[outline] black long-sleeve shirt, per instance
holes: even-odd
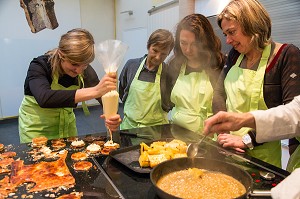
[[[34,97],[41,108],[53,108],[72,107],[76,107],[77,105],[75,102],[75,96],[76,90],[52,90],[51,85],[53,80],[52,77],[52,70],[50,62],[48,62],[49,56],[47,55],[43,55],[33,59],[30,64],[28,69],[27,74],[24,85],[24,95],[34,96]],[[89,65],[83,74],[84,84],[85,87],[91,87],[96,85],[99,83],[99,79],[96,73],[93,68]],[[78,85],[78,78],[70,76],[66,74],[59,78],[58,83],[65,87],[68,87],[74,85]]]

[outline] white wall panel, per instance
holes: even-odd
[[[161,28],[169,30],[173,33],[175,34],[176,28],[176,26],[179,20],[179,7],[178,3],[170,6],[156,11],[149,15],[148,20],[148,35],[149,35],[155,30]]]
[[[223,9],[230,1],[231,0],[196,0],[195,3],[195,12],[198,13],[199,13],[207,17],[215,15],[220,13]]]
[[[128,59],[131,59],[141,57],[147,52],[146,43],[147,45],[148,33],[147,26],[148,10],[151,8],[152,2],[151,0],[116,0],[116,31],[117,39],[121,40],[129,46],[129,50],[125,55],[123,62],[119,67],[118,72],[120,73],[124,65]],[[125,11],[132,11],[134,14],[130,15]]]
[[[147,53],[147,39],[148,41],[147,32],[147,28],[142,27],[140,28],[136,28],[125,30],[123,32],[123,36],[122,36],[124,43],[126,43],[129,47],[128,51],[127,52],[124,57],[123,63],[121,65],[118,69],[119,73],[120,73],[123,68],[124,65],[128,59],[138,58],[143,56],[143,55]]]
[[[268,12],[271,18],[272,24],[272,39],[277,42],[284,43],[291,43],[295,45],[300,48],[300,1],[296,0],[259,0],[264,6]]]

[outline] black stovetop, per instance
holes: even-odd
[[[262,191],[269,190],[283,180],[287,176],[289,175],[289,172],[244,154],[238,154],[237,152],[225,149],[219,146],[213,141],[207,139],[200,145],[200,153],[199,157],[203,157],[211,159],[215,159],[229,163],[242,168],[250,174],[253,180],[253,191]],[[103,168],[122,195],[122,197],[130,199],[145,198],[159,198],[156,194],[153,186],[150,180],[150,174],[137,172],[125,166],[113,157],[103,158],[95,158]],[[193,142],[202,137],[175,125],[160,125],[162,126],[148,127],[126,131],[120,131],[119,134],[115,134],[115,139],[119,141],[122,147],[126,147],[140,143],[141,141],[148,142],[152,140],[160,140],[174,138],[182,140],[186,142]],[[262,172],[268,173],[273,179],[263,179]],[[249,198],[271,198],[269,197],[265,197],[249,196]]]
[[[84,193],[83,198],[115,198],[138,199],[143,198],[152,199],[159,198],[156,194],[154,187],[151,182],[149,173],[140,173],[132,170],[110,156],[104,156],[102,155],[88,159],[95,165],[87,172],[75,172],[72,166],[74,162],[70,158],[71,154],[76,151],[70,149],[69,144],[64,148],[68,150],[68,155],[66,161],[70,171],[75,178],[76,184],[73,188],[66,190],[61,190],[55,194],[55,197],[75,191]],[[246,155],[237,153],[220,147],[214,142],[207,139],[200,147],[200,156],[206,158],[215,159],[231,163],[244,169],[253,177],[253,190],[269,190],[290,174],[286,171]],[[155,140],[166,140],[175,138],[187,142],[194,142],[202,137],[175,125],[159,125],[161,126],[148,127],[117,132],[114,133],[114,141],[120,143],[121,147],[120,151],[132,146],[139,145],[140,142],[151,142]],[[19,158],[23,160],[25,164],[33,164],[39,161],[32,161],[28,152],[33,149],[27,144],[22,144],[15,146],[11,145],[6,147],[6,151],[14,151],[18,153],[15,159]],[[25,195],[35,198],[51,198],[51,192],[45,191],[29,194],[24,186],[18,188],[16,192],[8,198],[21,198]],[[272,173],[275,177],[271,180],[263,179],[260,174],[261,171],[266,171]],[[0,174],[0,180],[1,180],[5,174]],[[99,136],[97,133],[91,136]],[[257,198],[251,196],[249,198]]]

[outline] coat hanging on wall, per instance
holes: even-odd
[[[54,29],[58,27],[58,23],[55,15],[54,8],[54,1],[52,0],[20,0],[20,6],[24,9],[27,22],[30,27],[32,33],[36,33],[46,28],[50,29]]]

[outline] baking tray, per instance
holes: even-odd
[[[138,173],[142,174],[146,174],[151,172],[152,168],[148,167],[140,167],[138,160],[139,160],[140,154],[140,145],[136,145],[132,146],[120,149],[110,152],[109,156],[111,157],[131,170]],[[173,140],[175,138],[162,138],[164,139],[160,139],[154,140],[150,142],[145,142],[145,144],[149,146],[154,142],[162,141],[169,142]]]
[[[62,195],[71,193],[72,192],[82,192],[83,194],[82,198],[89,199],[94,199],[98,198],[105,199],[120,199],[124,198],[123,196],[112,182],[105,172],[95,159],[94,155],[86,159],[94,165],[87,171],[75,171],[73,167],[75,161],[71,159],[71,155],[76,152],[84,150],[85,149],[72,149],[70,146],[70,142],[67,142],[65,138],[64,140],[66,143],[66,147],[63,148],[68,151],[68,153],[65,161],[70,172],[75,179],[75,183],[74,187],[67,189],[56,189],[59,191],[55,192],[56,188],[52,190],[45,190],[37,192],[31,193],[27,192],[26,184],[22,184],[21,186],[16,189],[16,191],[10,194],[8,198],[21,198],[25,197],[38,199],[58,197]],[[15,160],[19,158],[24,161],[24,165],[29,165],[37,163],[41,161],[53,161],[55,160],[42,158],[40,160],[34,161],[28,152],[32,152],[32,148],[30,144],[21,144],[19,145],[10,145],[6,146],[5,151],[14,151],[18,155],[14,157]],[[96,156],[99,158],[106,158],[106,155],[100,154]],[[10,175],[6,173],[4,174],[0,174],[0,180],[4,178],[5,175]],[[47,146],[51,148],[51,142],[49,139]],[[79,136],[80,139],[84,139],[86,137]],[[96,134],[92,136],[98,136]]]
[[[135,172],[140,173],[146,174],[151,172],[152,169],[150,167],[146,167],[144,168],[140,167],[138,160],[140,155],[140,145],[136,145],[136,146],[127,147],[122,149],[120,149],[110,152],[110,154],[109,155],[114,159],[122,164],[131,170]],[[147,144],[146,142],[147,146],[149,143]]]

